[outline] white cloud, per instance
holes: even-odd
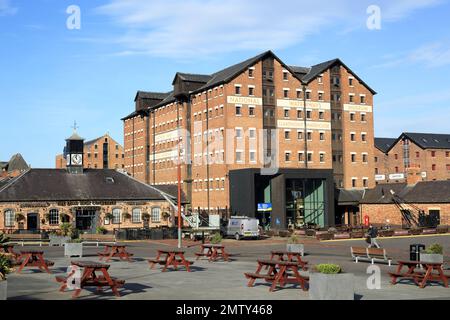
[[[11,6],[11,5],[9,0],[0,0],[0,16],[13,15],[17,12],[18,9]]]
[[[408,52],[403,52],[385,57],[384,58],[385,61],[377,65],[373,66],[373,68],[387,68],[404,65],[416,64],[421,64],[431,68],[437,67],[441,67],[446,65],[450,65],[450,45],[448,41],[442,41],[440,42],[435,42],[426,44],[412,50]]]
[[[221,53],[249,50],[260,51],[270,48],[275,50],[289,47],[298,44],[306,38],[327,28],[327,32],[335,33],[360,26],[365,26],[368,16],[365,9],[374,2],[369,0],[356,1],[352,0],[280,0],[275,3],[268,0],[175,0],[171,1],[157,0],[110,0],[107,4],[96,9],[98,13],[111,17],[114,22],[123,29],[121,36],[110,40],[120,45],[123,55],[138,54],[146,54],[159,56],[184,57],[206,56]],[[438,0],[379,0],[377,5],[381,6],[382,18],[389,20],[397,20],[409,15],[413,11],[437,4]]]

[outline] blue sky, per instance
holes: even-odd
[[[308,66],[337,57],[341,59],[378,92],[374,103],[376,136],[397,137],[402,131],[449,133],[448,124],[450,117],[450,3],[442,0],[322,0],[308,1],[280,0],[276,1],[246,0],[175,0],[169,1],[135,0],[0,0],[0,103],[2,132],[0,140],[0,160],[5,160],[19,151],[33,167],[54,167],[54,155],[61,152],[75,119],[82,137],[90,139],[108,132],[122,144],[123,136],[122,117],[132,112],[134,96],[137,90],[168,91],[175,72],[211,73],[270,49],[288,64]],[[81,30],[71,30],[66,27],[69,5],[77,5],[81,10]],[[381,10],[381,30],[371,30],[366,26],[369,5],[377,5]]]

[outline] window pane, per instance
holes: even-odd
[[[49,224],[52,225],[58,225],[59,223],[59,211],[56,209],[51,209],[49,213]]]
[[[136,208],[137,209],[133,209],[132,214],[132,222],[135,223],[140,223],[141,221],[141,210]]]
[[[121,214],[121,210],[119,209],[114,209],[112,215],[113,213],[113,218],[112,223],[117,224],[121,223],[120,222]]]
[[[152,208],[151,214],[151,218],[153,223],[159,223],[160,221],[160,208],[158,207],[154,207],[156,208]]]

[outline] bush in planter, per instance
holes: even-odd
[[[96,229],[96,233],[99,234],[107,234],[108,230],[105,227],[99,226]]]
[[[62,223],[60,226],[62,236],[70,236],[70,235],[72,231],[73,227],[71,223]]]
[[[420,253],[420,259],[422,262],[437,263],[443,263],[443,247],[439,244],[436,243],[431,245],[425,250]]]
[[[214,234],[213,234],[210,240],[210,243],[213,244],[219,244],[221,243],[223,239],[221,235],[219,234],[221,233],[216,233]]]
[[[331,226],[328,230],[327,229],[328,233],[334,234],[338,233],[338,230],[336,228],[332,227]]]
[[[10,241],[9,237],[7,237],[4,233],[0,232],[0,247],[6,248],[5,247],[6,243]]]
[[[6,276],[13,271],[12,266],[12,256],[9,254],[0,253],[0,281],[2,281],[6,280]]]
[[[288,239],[287,246],[287,251],[290,252],[297,252],[301,254],[303,257],[304,253],[304,245],[300,243],[300,239],[294,234]]]
[[[342,269],[339,265],[331,264],[320,264],[315,266],[310,275],[309,290],[310,299],[315,300],[354,300],[354,274],[344,273]]]
[[[314,270],[320,273],[327,274],[336,274],[341,273],[342,270],[340,266],[335,264],[320,264],[315,266]]]

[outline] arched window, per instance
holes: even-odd
[[[6,210],[4,214],[4,223],[5,227],[14,227],[15,225],[15,214],[13,210]]]
[[[118,224],[120,223],[121,215],[121,210],[119,209],[113,209],[112,213],[113,215],[112,223],[114,224]]]
[[[49,211],[49,224],[52,225],[59,225],[59,210],[55,209],[53,209]]]
[[[161,210],[159,207],[153,207],[151,211],[151,219],[153,223],[158,223],[160,222]]]
[[[132,223],[140,223],[141,221],[141,217],[142,217],[141,213],[141,209],[137,208],[136,208],[132,210]]]

